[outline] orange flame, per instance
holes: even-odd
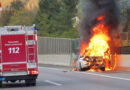
[[[91,38],[89,43],[87,47],[86,48],[85,45],[85,44],[81,46],[84,46],[80,48],[84,48],[85,47],[85,49],[83,49],[81,50],[81,54],[82,53],[82,50],[84,50],[83,52],[86,52],[86,56],[101,56],[105,57],[105,52],[110,49],[108,42],[110,41],[110,37],[108,35],[108,29],[109,28],[105,27],[104,23],[100,23],[102,24],[98,24],[95,28],[94,26],[93,31],[94,32],[92,38]]]
[[[102,21],[104,18],[104,16],[100,16],[96,19],[99,21]]]
[[[93,34],[91,38],[89,43],[88,44],[82,43],[81,48],[80,56],[81,54],[81,56],[85,54],[85,56],[94,56],[92,57],[97,56],[95,57],[99,56],[103,57],[103,60],[104,58],[106,63],[105,65],[106,69],[105,67],[106,70],[111,70],[109,63],[110,57],[111,56],[109,43],[111,40],[111,39],[108,33],[109,29],[110,28],[106,26],[105,23],[101,23],[97,25],[91,30],[93,30]],[[102,17],[97,18],[100,20],[104,18]]]

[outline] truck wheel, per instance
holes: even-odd
[[[18,80],[11,80],[12,83],[14,83]]]
[[[2,81],[0,81],[0,87],[2,87]]]
[[[30,86],[30,80],[25,80],[25,82],[26,86]]]
[[[32,81],[31,86],[36,86],[36,79],[32,79],[31,81],[31,83]]]
[[[30,80],[25,80],[26,87],[27,86],[36,86],[36,79],[28,79]]]

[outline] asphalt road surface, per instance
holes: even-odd
[[[24,84],[24,82],[12,84],[4,84],[2,89],[1,87],[0,90],[130,90],[130,72],[116,71],[118,72],[72,72],[69,70],[59,69],[44,67],[39,67],[40,74],[37,80],[37,85],[33,87],[34,86],[28,87],[27,88]]]

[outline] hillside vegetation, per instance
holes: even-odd
[[[20,0],[25,6],[26,9],[31,10],[35,8],[39,8],[38,7],[39,0]],[[3,9],[4,8],[11,5],[12,1],[13,2],[17,0],[2,0],[0,1],[2,4]]]
[[[49,37],[56,37],[71,38],[75,38],[79,37],[78,34],[79,17],[81,14],[81,8],[78,8],[79,4],[82,0],[0,0],[1,3],[2,1],[2,8],[3,6],[4,8],[8,6],[12,10],[4,10],[0,15],[0,26],[11,25],[29,25],[36,24],[36,25],[38,29],[38,33],[40,36]],[[120,5],[121,9],[121,15],[123,23],[122,25],[124,26],[124,31],[127,31],[130,25],[130,1],[128,0],[119,0]]]
[[[39,0],[2,0],[2,6],[3,10],[0,15],[0,26],[11,25],[32,25],[33,23],[33,21],[37,13],[39,4]]]

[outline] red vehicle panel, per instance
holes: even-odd
[[[2,59],[3,63],[10,62],[25,62],[26,60],[26,51],[25,44],[26,46],[25,41],[25,35],[6,35],[2,36],[2,53],[3,53],[2,57],[3,55]]]
[[[22,63],[21,64],[24,63],[24,70],[26,70],[26,52],[25,35],[4,35],[1,37],[2,45],[2,54],[3,52],[2,57],[2,62],[4,66],[3,67],[3,71],[8,70],[8,71],[17,70],[17,71],[19,70],[23,70],[23,66],[22,68],[21,65],[18,65],[18,63]],[[15,64],[15,68],[14,66]],[[10,65],[7,65],[8,64]]]
[[[3,65],[3,69],[4,67],[3,71],[7,71],[5,72],[10,71],[23,71],[27,70],[26,66],[27,68],[26,64],[6,64],[8,65]]]

